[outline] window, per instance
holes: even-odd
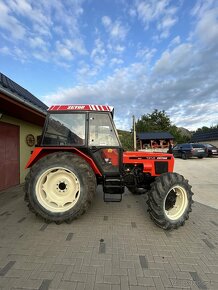
[[[64,146],[81,145],[85,145],[85,128],[86,114],[82,113],[76,113],[72,114],[50,114],[48,121],[47,127],[45,133],[44,138],[42,142],[43,145]]]
[[[117,137],[113,127],[112,124],[111,120],[108,114],[102,113],[97,113],[99,114],[94,113],[90,113],[89,116],[89,145],[92,146],[104,146],[108,147],[113,146],[119,146],[118,138]]]

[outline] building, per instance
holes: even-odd
[[[1,159],[0,168],[0,191],[10,187],[24,182],[27,172],[24,168],[36,143],[37,136],[41,134],[42,127],[47,113],[47,106],[28,91],[0,72],[0,161]]]
[[[169,147],[170,142],[173,143],[174,137],[168,132],[143,132],[141,133],[137,133],[137,139],[140,149],[156,149],[161,148],[159,149],[164,149]]]
[[[217,147],[218,147],[218,129],[209,129],[208,131],[204,132],[197,132],[193,134],[191,138],[191,142],[202,143],[209,143]]]

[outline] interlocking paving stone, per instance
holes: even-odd
[[[133,228],[137,228],[136,223],[135,222],[131,222],[132,229]]]
[[[217,224],[216,222],[211,220],[212,221],[210,221],[213,225],[218,226],[218,222]]]
[[[40,231],[45,231],[45,230],[48,226],[48,224],[45,224],[41,226]]]
[[[203,281],[202,280],[199,276],[197,272],[189,272],[191,276],[193,279],[193,280],[198,288],[200,289],[204,289],[206,290],[207,288],[206,283]]]
[[[202,239],[207,246],[211,249],[215,249],[215,246],[207,239]]]
[[[1,212],[0,216],[3,216],[8,214],[8,211],[6,211],[2,213]]]
[[[7,263],[0,271],[0,276],[5,276],[9,270],[13,267],[16,262],[17,261],[11,261]]]
[[[104,221],[108,221],[108,216],[104,216]]]
[[[18,219],[18,223],[22,223],[25,219],[26,221],[26,217],[21,218],[19,221]]]
[[[139,256],[140,263],[142,268],[145,269],[149,268],[148,267],[148,262],[145,256]]]
[[[106,253],[106,244],[104,242],[100,242],[99,249],[99,254],[103,254]]]
[[[68,241],[72,240],[74,233],[69,233],[66,238],[66,241]]]
[[[42,284],[40,285],[39,290],[45,290],[49,289],[50,283],[51,285],[52,280],[43,280]]]

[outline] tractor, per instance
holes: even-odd
[[[172,154],[164,153],[135,151],[131,152],[125,152],[122,147],[113,120],[114,111],[113,107],[104,105],[54,105],[49,108],[40,140],[31,155],[26,167],[30,169],[25,181],[25,198],[31,211],[40,216],[47,222],[54,222],[58,224],[65,222],[69,223],[87,211],[93,199],[98,185],[102,185],[103,193],[103,198],[105,202],[121,201],[126,187],[133,194],[147,193],[147,206],[151,219],[160,227],[166,230],[175,229],[183,225],[188,218],[191,211],[193,193],[188,182],[182,175],[173,172],[174,164],[174,158]]]

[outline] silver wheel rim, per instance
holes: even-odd
[[[180,218],[182,216],[186,209],[188,204],[187,192],[186,192],[185,188],[178,185],[174,186],[168,191],[168,192],[165,198],[164,203],[164,210],[167,217],[171,220],[176,220]]]
[[[38,180],[36,184],[36,196],[39,203],[47,210],[53,212],[64,212],[69,210],[75,206],[79,199],[80,195],[80,183],[77,177],[73,172],[68,169],[61,167],[54,167],[49,169],[42,173]]]

